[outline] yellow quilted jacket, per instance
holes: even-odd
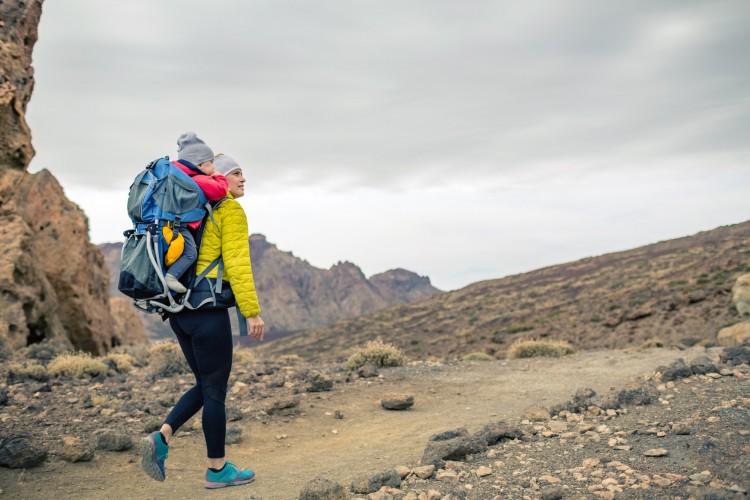
[[[203,235],[196,267],[196,275],[200,274],[216,259],[221,255],[224,263],[223,280],[229,282],[241,312],[246,317],[254,317],[259,315],[260,309],[253,278],[249,244],[248,223],[244,210],[238,202],[228,193],[229,199],[221,203],[217,209],[213,211],[213,221],[208,219]],[[207,277],[216,278],[218,270],[214,268],[208,273]]]

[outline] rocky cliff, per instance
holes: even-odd
[[[33,69],[31,65],[32,49],[38,38],[37,27],[42,12],[42,0],[20,0],[11,2],[0,2],[0,169],[7,167],[23,169],[27,167],[34,154],[34,150],[31,144],[31,134],[25,119],[25,112],[34,86]]]
[[[348,262],[341,262],[329,269],[320,269],[288,252],[282,251],[260,234],[250,236],[250,242],[254,276],[264,319],[270,331],[280,333],[295,331],[327,325],[342,319],[355,317],[385,308],[408,303],[432,296],[440,291],[431,285],[429,278],[420,276],[410,271],[398,269],[375,275],[368,280],[356,265]],[[121,243],[107,243],[99,246],[110,271],[110,296],[121,297],[116,287],[120,264]],[[142,314],[147,329],[152,337],[170,336],[171,332],[158,316]]]
[[[302,330],[332,323],[340,319],[351,318],[396,305],[400,305],[431,296],[440,291],[430,284],[429,277],[422,277],[404,269],[393,270],[374,276],[368,280],[357,266],[349,262],[340,262],[327,270],[314,267],[306,261],[296,257],[290,252],[283,252],[261,235],[255,234],[250,239],[254,272],[264,317],[279,330],[286,331]]]
[[[101,354],[114,346],[145,341],[145,332],[136,328],[118,328],[110,311],[107,270],[100,252],[88,241],[88,220],[79,207],[67,199],[60,184],[47,170],[32,175],[25,170],[34,155],[30,131],[25,120],[25,112],[34,84],[31,56],[37,33],[42,1],[0,2],[0,157],[0,239],[3,251],[0,255],[0,317],[8,323],[8,343],[15,348],[53,338],[60,340],[74,348]],[[117,324],[131,324],[125,317]],[[127,310],[119,314],[134,314]]]

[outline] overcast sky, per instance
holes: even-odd
[[[750,219],[750,1],[440,1],[145,1],[45,1],[35,52],[36,87],[27,114],[37,154],[29,170],[49,169],[89,217],[92,242],[118,241],[130,225],[125,202],[132,178],[151,160],[164,154],[176,158],[176,138],[185,131],[196,131],[214,150],[234,156],[243,166],[248,182],[244,205],[253,231],[321,268],[345,259],[359,265],[367,276],[399,266],[430,277],[435,286],[449,291],[475,282],[664,240]]]

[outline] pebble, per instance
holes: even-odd
[[[490,475],[494,473],[494,471],[492,468],[484,466],[480,466],[476,471],[477,478],[478,477],[484,477]]]
[[[435,465],[425,465],[427,466],[416,467],[412,471],[418,478],[422,479],[426,479],[430,478],[433,474],[435,470]]]
[[[650,449],[645,452],[644,451],[644,456],[653,457],[660,457],[667,456],[669,453],[667,449],[661,448],[657,448],[655,449]]]

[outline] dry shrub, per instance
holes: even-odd
[[[104,357],[104,361],[117,371],[119,373],[127,373],[131,371],[135,363],[135,359],[132,355],[125,353],[110,353]]]
[[[18,357],[43,361],[43,362],[47,362],[62,354],[71,351],[71,345],[62,340],[56,339],[46,339],[40,342],[32,344],[23,348],[18,351]]]
[[[241,347],[233,349],[233,364],[245,366],[249,366],[255,364],[256,360],[256,357],[252,350],[248,348]]]
[[[349,358],[345,363],[345,368],[349,370],[356,370],[366,365],[373,365],[377,367],[387,367],[402,366],[404,362],[404,356],[401,350],[397,347],[391,344],[384,343],[380,337],[373,341],[369,341]]]
[[[147,365],[151,346],[150,344],[137,344],[135,345],[121,345],[116,347],[110,351],[110,354],[125,354],[130,356],[130,361],[133,366],[142,367]]]
[[[489,361],[494,360],[494,357],[486,353],[482,352],[471,352],[473,353],[468,353],[461,358],[464,361]]]
[[[650,339],[643,343],[640,348],[641,349],[661,348],[665,347],[665,346],[664,342],[657,338],[653,338],[655,339]]]
[[[43,382],[48,380],[50,375],[47,368],[40,364],[23,362],[25,363],[10,363],[4,366],[3,371],[9,382],[32,379],[38,381]]]
[[[160,341],[152,344],[148,352],[148,362],[151,374],[157,377],[170,377],[177,374],[181,374],[189,372],[189,367],[185,359],[180,347],[178,343],[167,341]]]
[[[55,358],[49,363],[48,370],[51,376],[56,377],[61,376],[65,376],[73,378],[82,378],[86,375],[90,375],[94,377],[101,375],[106,375],[108,371],[108,365],[99,359],[92,358],[88,353],[66,353]]]
[[[571,354],[575,352],[570,343],[564,341],[530,340],[518,339],[509,348],[507,355],[508,358],[528,358],[544,356],[547,357],[560,357]]]

